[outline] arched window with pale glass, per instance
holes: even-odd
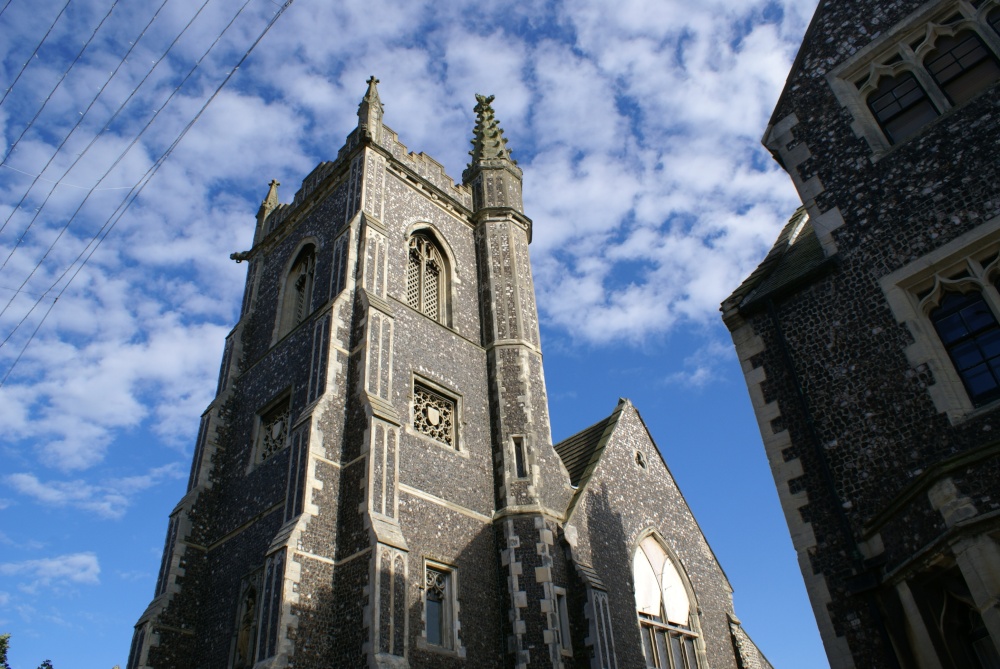
[[[656,538],[648,536],[640,542],[633,557],[633,574],[637,615],[642,637],[643,652],[647,669],[697,669],[701,667],[698,650],[699,636],[697,622],[694,618],[697,609],[681,571]]]
[[[412,235],[409,241],[406,281],[406,301],[409,306],[436,321],[447,324],[447,270],[443,255],[438,245],[428,233],[418,232]]]
[[[281,338],[292,330],[303,321],[311,313],[316,261],[316,249],[314,245],[308,244],[301,249],[286,276],[282,294],[282,299],[279,315],[279,326],[277,332],[277,338]]]

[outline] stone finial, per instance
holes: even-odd
[[[372,75],[367,81],[368,88],[358,108],[359,128],[376,142],[380,139],[383,113],[384,109],[379,97],[377,86],[379,80]]]
[[[278,187],[281,183],[276,180],[272,179],[269,185],[269,189],[268,193],[262,202],[257,214],[257,221],[259,227],[267,217],[279,204],[278,195]]]
[[[495,99],[493,95],[487,96],[476,94],[477,104],[474,109],[477,115],[477,119],[472,142],[474,149],[468,153],[472,156],[471,168],[476,162],[495,160],[507,160],[516,165],[518,161],[511,159],[511,153],[507,146],[507,140],[503,135],[503,131],[496,119],[491,103]]]

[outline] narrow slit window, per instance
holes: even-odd
[[[526,456],[523,437],[515,436],[513,439],[514,454],[515,458],[516,476],[519,478],[525,478],[528,476],[527,471]]]

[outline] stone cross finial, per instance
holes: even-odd
[[[269,185],[269,190],[266,196],[262,202],[257,214],[257,218],[258,226],[262,224],[267,217],[279,204],[278,195],[278,187],[281,183],[276,180],[272,179]]]
[[[380,141],[381,133],[381,120],[384,109],[381,103],[377,89],[378,79],[373,75],[367,80],[368,88],[358,110],[359,122],[359,128],[376,142]]]

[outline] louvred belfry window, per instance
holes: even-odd
[[[443,279],[444,267],[439,250],[432,240],[423,234],[417,233],[412,236],[409,243],[406,292],[406,298],[408,305],[434,320],[441,322],[444,311],[443,306]]]

